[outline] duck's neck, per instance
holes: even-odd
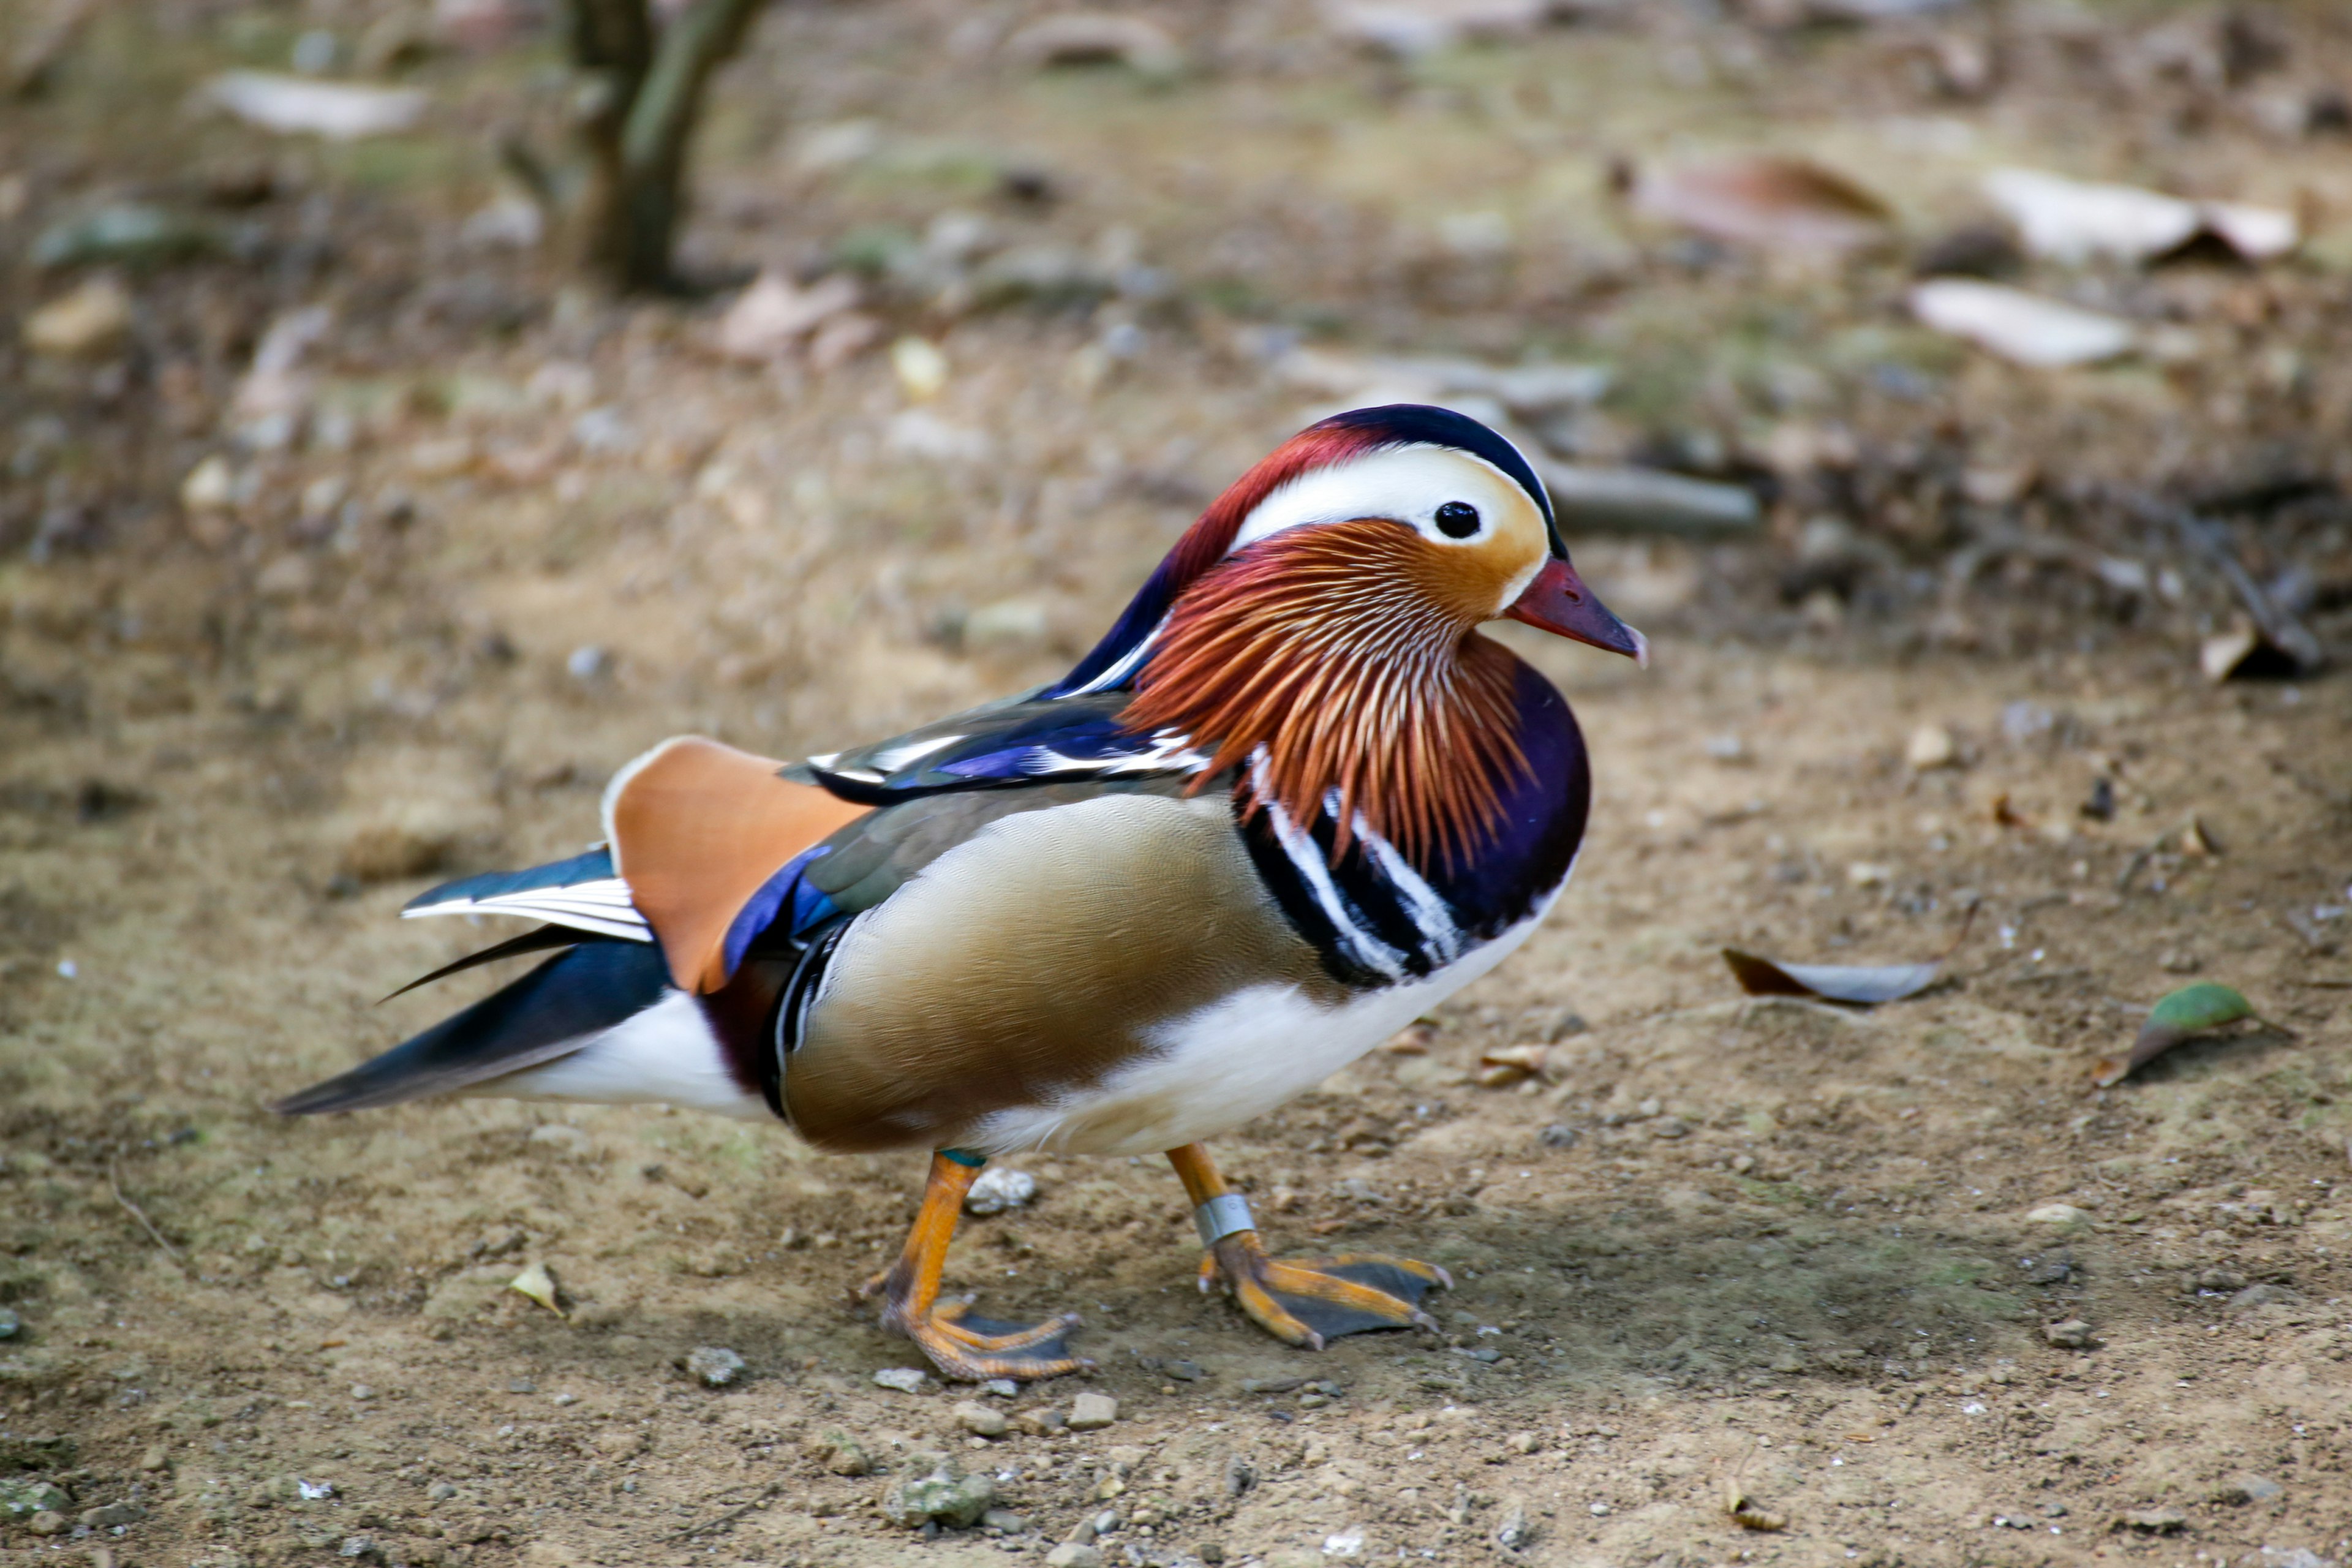
[[[1528,766],[1517,738],[1515,657],[1475,632],[1476,616],[1446,606],[1436,584],[1421,582],[1426,558],[1393,523],[1327,525],[1275,537],[1203,574],[1176,603],[1137,677],[1126,721],[1139,731],[1178,730],[1214,758],[1204,778],[1237,767],[1246,810],[1276,805],[1302,826],[1334,806],[1336,858],[1366,826],[1423,869],[1474,852],[1499,824],[1502,789]]]

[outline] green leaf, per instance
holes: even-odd
[[[2241,993],[2228,986],[2210,982],[2202,982],[2179,989],[2161,999],[2151,1011],[2142,1032],[2161,1028],[2184,1037],[2209,1031],[2252,1016],[2254,1011]]]
[[[2188,1038],[2257,1016],[2240,992],[2217,983],[2200,982],[2168,994],[2152,1008],[2127,1057],[2103,1058],[2095,1064],[2091,1077],[2095,1087],[2108,1088]]]

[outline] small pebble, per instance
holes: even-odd
[[[345,1558],[355,1559],[375,1555],[378,1549],[373,1538],[363,1535],[353,1535],[345,1538],[340,1545],[338,1554]]]
[[[14,1339],[21,1331],[21,1321],[17,1313],[9,1309],[0,1308],[0,1341]]]
[[[1025,1172],[1003,1166],[992,1166],[983,1171],[965,1194],[964,1212],[982,1217],[1028,1205],[1034,1199],[1038,1191],[1036,1177]]]
[[[991,1396],[1004,1398],[1013,1398],[1019,1394],[1019,1384],[1010,1379],[991,1379],[980,1385],[981,1392]]]
[[[964,1401],[954,1405],[951,1414],[955,1421],[964,1430],[981,1438],[994,1438],[1003,1436],[1010,1427],[1008,1418],[1003,1411],[973,1401]]]
[[[63,1515],[53,1510],[43,1510],[35,1513],[27,1522],[26,1529],[35,1535],[47,1536],[63,1533],[68,1527],[68,1522]]]
[[[1547,1147],[1562,1149],[1572,1148],[1579,1140],[1580,1134],[1577,1129],[1568,1124],[1555,1122],[1545,1127],[1539,1135],[1541,1142]]]
[[[141,1470],[148,1472],[157,1472],[166,1469],[169,1464],[169,1457],[166,1449],[162,1445],[152,1445],[143,1450],[139,1462]]]
[[[716,1388],[726,1386],[740,1381],[747,1363],[739,1353],[728,1348],[706,1346],[697,1348],[687,1357],[686,1371],[706,1386]]]
[[[1066,1542],[1052,1549],[1045,1560],[1047,1568],[1102,1568],[1105,1559],[1101,1550],[1090,1544]]]
[[[1068,1422],[1073,1430],[1093,1430],[1110,1426],[1118,1417],[1118,1404],[1115,1397],[1098,1393],[1089,1392],[1077,1394],[1074,1400]]]
[[[567,1392],[555,1394],[552,1401],[557,1406],[568,1406],[578,1402],[578,1395]]]
[[[429,1500],[436,1501],[445,1501],[457,1497],[457,1489],[453,1485],[446,1481],[435,1481],[426,1489],[426,1494]]]
[[[376,1391],[372,1385],[362,1383],[352,1384],[349,1395],[355,1401],[366,1401],[373,1398]]]
[[[528,1377],[516,1377],[509,1380],[506,1388],[508,1393],[515,1394],[529,1394],[536,1392],[535,1381]]]
[[[2093,1334],[2091,1325],[2078,1317],[2045,1325],[2044,1335],[2048,1342],[2059,1348],[2082,1349],[2091,1346]]]
[[[2028,1212],[2024,1217],[2028,1223],[2058,1226],[2074,1226],[2089,1223],[2091,1216],[2088,1212],[2077,1206],[2063,1203],[2052,1203],[2041,1205]]]
[[[891,1367],[878,1370],[871,1375],[873,1383],[879,1386],[908,1394],[921,1393],[928,1382],[928,1375],[922,1369],[908,1367]]]

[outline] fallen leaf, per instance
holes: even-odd
[[[509,1289],[536,1302],[560,1317],[565,1316],[557,1298],[557,1288],[551,1272],[543,1261],[533,1261],[509,1284]]]
[[[1775,155],[1741,155],[1692,164],[1640,178],[1634,185],[1633,203],[1641,210],[1712,238],[1776,249],[1835,253],[1863,248],[1889,237],[1893,215],[1878,197],[1840,174],[1806,160]]]
[[[2208,236],[2247,261],[2271,260],[2294,249],[2300,240],[2299,225],[2291,212],[2239,204],[2197,202],[2124,184],[2081,182],[2037,171],[2010,168],[1992,171],[1983,181],[1986,192],[2017,226],[2028,249],[2040,257],[2072,264],[2104,257],[2140,264],[2179,251]]]
[[[2234,679],[2278,679],[2294,676],[2304,670],[2304,662],[2279,647],[2255,626],[2242,623],[2205,638],[2199,647],[2200,667],[2208,680],[2217,684]]]
[[[854,279],[837,273],[803,289],[777,273],[766,272],[743,291],[716,324],[711,345],[721,357],[751,363],[768,363],[791,352],[805,335],[856,303],[859,291]]]
[[[1543,1079],[1549,1067],[1549,1047],[1541,1044],[1521,1044],[1483,1052],[1480,1058],[1482,1069],[1477,1080],[1485,1087],[1506,1087],[1529,1078]]]
[[[1911,308],[1920,321],[1930,328],[1966,340],[2013,362],[2035,368],[2056,368],[2096,363],[2123,355],[2136,346],[2137,333],[2131,322],[2116,317],[2078,308],[2002,285],[1964,279],[1938,278],[1915,285],[1908,295]]]
[[[2192,816],[2180,832],[2179,844],[2182,853],[2193,857],[2204,858],[2220,856],[2221,849],[2218,840],[2198,817]]]
[[[314,133],[334,140],[352,140],[409,130],[422,118],[427,100],[422,90],[313,80],[266,72],[239,70],[224,73],[212,80],[206,91],[213,101],[246,121],[281,133]]]
[[[1749,994],[1805,996],[1853,1004],[1873,1005],[1902,999],[1916,994],[1936,981],[1941,962],[1872,966],[1785,963],[1727,947],[1722,954],[1742,989]]]
[[[2092,1080],[2095,1087],[2108,1088],[2187,1039],[2255,1016],[2251,1005],[2240,992],[2217,983],[2200,982],[2173,992],[2157,1003],[2143,1025],[2129,1054],[2122,1058],[2103,1058],[2093,1067]]]
[[[1381,51],[1404,58],[1423,56],[1473,38],[1492,40],[1522,37],[1540,26],[1553,7],[1545,0],[1325,0],[1321,12],[1333,32]]]
[[[1747,1493],[1738,1471],[1724,1479],[1721,1491],[1725,1511],[1733,1521],[1744,1529],[1759,1532],[1777,1532],[1787,1529],[1789,1521],[1786,1516],[1766,1511],[1759,1508]]]
[[[1003,46],[1008,57],[1035,68],[1107,64],[1121,65],[1147,76],[1162,77],[1179,74],[1187,65],[1183,49],[1165,30],[1144,17],[1100,12],[1068,12],[1042,17],[1015,32]]]

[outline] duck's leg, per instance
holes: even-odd
[[[985,1161],[962,1151],[935,1152],[920,1208],[897,1263],[865,1287],[865,1294],[883,1293],[882,1327],[913,1340],[945,1376],[969,1381],[1045,1378],[1091,1367],[1092,1362],[1071,1355],[1065,1339],[1080,1320],[1072,1312],[1030,1327],[992,1321],[969,1313],[969,1300],[939,1302],[943,1265],[965,1195]]]
[[[1200,1284],[1204,1292],[1222,1280],[1248,1316],[1278,1338],[1303,1348],[1320,1349],[1329,1339],[1376,1329],[1437,1326],[1417,1303],[1432,1287],[1452,1287],[1444,1269],[1419,1261],[1370,1254],[1347,1254],[1327,1258],[1280,1260],[1268,1256],[1244,1200],[1228,1190],[1203,1146],[1196,1143],[1168,1152],[1168,1157],[1185,1185],[1207,1253],[1201,1265]]]

